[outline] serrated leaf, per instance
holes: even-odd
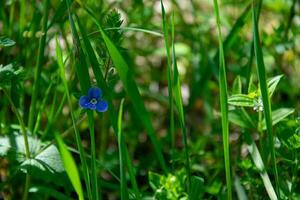
[[[35,167],[41,170],[42,171],[47,171],[51,173],[59,173],[64,171],[64,170],[60,156],[56,146],[52,145],[50,145],[50,146],[46,148],[37,154],[37,155],[30,159],[25,160],[21,165],[23,171],[27,172],[28,167]]]
[[[280,122],[281,121],[294,112],[294,109],[292,108],[280,108],[274,111],[272,111],[272,124],[273,126]],[[262,125],[263,130],[266,130],[266,126],[265,121],[264,119]]]
[[[0,156],[6,156],[10,153],[15,156],[12,156],[17,159],[17,161],[21,162],[25,160],[26,157],[24,140],[23,136],[19,135],[9,135],[11,136],[1,137],[0,140]],[[37,139],[33,137],[28,137],[28,139],[30,154],[33,155],[38,152],[38,151],[40,148],[40,141]]]
[[[242,92],[242,85],[240,76],[237,76],[234,80],[233,85],[232,94],[241,94]]]
[[[15,45],[15,41],[14,41],[7,37],[3,36],[1,36],[0,39],[0,48],[3,47],[9,47]]]
[[[254,100],[253,98],[248,96],[249,95],[240,94],[236,94],[231,96],[228,98],[228,104],[236,106],[249,107],[253,107],[254,105]]]

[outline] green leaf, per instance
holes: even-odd
[[[268,175],[262,159],[259,151],[256,145],[251,137],[249,133],[245,132],[245,137],[248,145],[247,148],[251,156],[256,167],[259,171],[261,177],[266,190],[271,200],[277,200],[277,196]]]
[[[15,41],[14,41],[7,37],[3,36],[1,36],[0,39],[0,48],[5,47],[9,47],[15,45]]]
[[[240,181],[240,179],[236,174],[235,177],[234,184],[236,189],[237,195],[239,200],[248,200],[248,198],[244,189]]]
[[[249,95],[240,94],[236,94],[231,96],[228,98],[228,104],[236,106],[247,107],[253,107],[254,105],[254,98],[247,96]]]
[[[242,92],[242,85],[240,76],[237,76],[234,80],[233,85],[232,94],[241,94]]]
[[[292,149],[296,149],[300,148],[300,128],[297,128],[294,134],[287,139],[287,141],[289,145],[288,147]]]
[[[13,156],[13,158],[17,159],[17,161],[22,162],[26,159],[26,152],[25,148],[24,137],[21,135],[8,135],[10,136],[2,137],[0,139],[0,156],[6,156],[9,154]],[[41,141],[36,138],[32,137],[28,137],[29,150],[31,155],[33,155],[37,154],[40,149],[41,145]]]
[[[204,192],[204,179],[200,177],[196,176],[192,176],[191,181],[191,189],[189,197],[190,200],[196,200],[201,199]]]
[[[56,147],[57,146],[51,145],[50,146],[46,148],[41,151],[36,155],[32,158],[28,160],[28,159],[24,161],[21,165],[22,169],[24,166],[26,172],[28,168],[26,167],[35,167],[41,170],[42,171],[47,171],[54,174],[55,173],[60,173],[64,171],[64,170],[61,159],[60,158],[59,153]],[[38,140],[35,141],[39,142]]]
[[[63,162],[64,168],[65,168],[71,182],[77,194],[79,199],[82,200],[84,199],[84,197],[79,174],[77,169],[76,164],[71,154],[68,150],[61,137],[57,134],[55,134],[55,136],[60,152],[61,157]]]
[[[159,162],[163,170],[167,173],[167,168],[166,163],[162,154],[161,147],[159,142],[154,131],[151,121],[150,116],[145,107],[142,99],[138,90],[138,88],[132,76],[133,73],[131,71],[123,57],[119,51],[110,39],[105,33],[95,18],[94,21],[97,25],[109,52],[113,62],[119,74],[121,80],[125,89],[132,101],[137,114],[140,118],[148,133],[154,147],[155,152],[157,156]]]
[[[272,111],[272,123],[273,127],[275,125],[284,119],[288,116],[292,114],[295,110],[292,108],[279,108],[279,109]],[[262,123],[262,126],[263,130],[266,130],[265,118]]]
[[[151,187],[154,191],[160,188],[161,184],[161,180],[162,176],[161,175],[150,171],[148,174],[149,183]]]
[[[229,121],[241,127],[246,128],[255,128],[254,123],[250,116],[249,116],[245,110],[239,109],[235,109],[237,110],[233,110],[229,111]]]
[[[257,15],[255,7],[258,5],[253,3],[252,10],[253,33],[253,35],[254,47],[256,59],[256,65],[259,81],[259,85],[263,104],[263,108],[267,130],[269,146],[269,150],[271,154],[272,164],[276,185],[276,191],[279,196],[280,189],[279,191],[279,181],[277,167],[275,150],[274,143],[273,131],[272,122],[272,112],[271,107],[270,96],[268,91],[268,87],[266,77],[266,71],[264,62],[263,55],[260,38],[259,35]]]
[[[268,90],[270,97],[272,96],[279,82],[283,76],[284,75],[279,75],[277,76],[276,76],[272,78],[267,80],[267,84]]]

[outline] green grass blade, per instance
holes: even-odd
[[[220,98],[221,111],[222,121],[222,130],[223,144],[224,152],[225,170],[226,174],[227,192],[227,199],[230,200],[232,199],[232,188],[230,160],[229,138],[229,133],[228,112],[228,99],[226,73],[225,60],[224,55],[222,38],[221,29],[219,10],[217,0],[214,0],[214,9],[217,23],[219,40],[219,67],[220,65],[219,72],[219,76]]]
[[[124,137],[122,134],[122,125],[123,107],[124,99],[122,99],[120,106],[118,118],[118,138],[119,156],[120,169],[121,187],[121,200],[126,200],[129,198],[128,195],[128,191],[126,177],[126,170],[125,161],[126,163],[125,144]]]
[[[49,8],[49,0],[44,0],[44,5],[43,3],[44,9],[44,13],[45,13],[43,18],[42,27],[43,36],[40,38],[39,45],[37,60],[34,76],[34,81],[33,90],[30,108],[29,114],[28,125],[29,130],[33,131],[34,121],[35,121],[36,105],[37,97],[40,86],[40,79],[42,66],[44,58],[44,52],[46,44],[47,28],[48,16]]]
[[[110,121],[117,137],[118,128],[117,125],[117,116],[114,107],[112,99],[112,93],[105,80],[102,72],[100,68],[100,64],[97,59],[96,54],[93,48],[86,32],[84,28],[81,24],[79,18],[76,16],[78,27],[81,34],[83,43],[88,57],[92,67],[93,72],[95,75],[96,82],[98,87],[103,89],[104,94],[106,99],[108,103],[108,109]],[[128,167],[128,170],[132,186],[139,200],[140,195],[135,176],[135,171],[131,160],[127,148],[126,150],[126,163]]]
[[[65,73],[63,61],[62,52],[58,42],[56,38],[56,51],[57,61],[59,66],[61,79],[62,79],[63,84],[66,94],[68,102],[70,109],[71,117],[75,134],[76,141],[78,149],[80,153],[80,158],[83,168],[83,173],[85,181],[86,189],[87,189],[88,197],[90,200],[92,199],[92,195],[91,191],[90,182],[89,172],[86,160],[85,154],[83,149],[79,132],[77,128],[76,123],[75,116],[73,111],[71,99],[68,87],[67,82],[65,75]]]
[[[276,187],[276,191],[279,196],[279,183],[277,167],[276,160],[274,142],[273,132],[272,121],[272,114],[271,107],[270,98],[267,85],[266,75],[264,62],[263,57],[262,49],[260,45],[260,42],[258,28],[258,23],[256,15],[255,5],[255,1],[253,1],[252,13],[253,27],[253,33],[254,47],[256,59],[256,64],[259,81],[259,84],[263,103],[265,120],[265,124],[266,124],[269,143],[269,147],[271,155],[273,168],[273,172],[275,177]]]
[[[163,25],[164,39],[165,47],[167,55],[167,71],[168,89],[169,109],[170,110],[169,115],[170,113],[170,123],[169,136],[171,140],[171,144],[173,151],[175,147],[175,139],[174,122],[174,118],[173,99],[173,75],[171,60],[170,49],[169,44],[169,40],[168,23],[166,18],[164,6],[162,0],[161,1],[161,5],[162,15]]]
[[[76,29],[74,21],[72,16],[71,15],[69,4],[69,0],[67,0],[67,4],[69,16],[69,20],[71,27],[74,45],[75,47],[75,60],[76,58],[75,67],[76,71],[79,82],[83,93],[81,94],[85,95],[88,93],[88,89],[91,87],[89,78],[88,67],[84,53],[83,49],[82,49],[78,33]],[[97,168],[96,165],[96,158],[94,128],[94,122],[93,113],[91,110],[87,110],[89,126],[91,143],[91,153],[92,157],[91,164],[91,173],[92,177],[91,181],[92,185],[92,195],[94,200],[102,199],[100,195],[99,197],[98,190]]]
[[[267,192],[271,200],[277,200],[277,197],[274,189],[272,185],[269,177],[267,173],[262,159],[258,149],[256,145],[252,139],[249,133],[245,132],[244,133],[247,143],[247,147],[250,154],[256,167],[259,171],[260,175],[262,179]]]
[[[132,74],[126,62],[119,51],[103,30],[102,28],[95,18],[91,15],[94,21],[98,27],[101,34],[113,61],[114,64],[126,91],[131,99],[134,107],[137,113],[146,129],[148,133],[152,143],[159,162],[161,166],[165,173],[168,171],[165,160],[162,154],[161,146],[155,134],[154,128],[153,128],[149,114],[146,109],[144,105],[136,84],[132,76]]]
[[[240,181],[240,178],[236,175],[235,174],[234,183],[234,184],[237,194],[239,200],[248,200],[248,198],[244,189]]]
[[[78,171],[74,160],[71,154],[68,150],[61,137],[59,134],[55,134],[55,136],[60,152],[64,167],[71,182],[78,196],[79,200],[84,200],[84,197],[82,188]]]
[[[185,155],[185,165],[187,177],[187,189],[188,193],[189,193],[191,186],[191,176],[190,163],[188,146],[186,129],[184,113],[181,91],[181,86],[180,79],[178,71],[176,58],[175,47],[175,36],[174,15],[174,11],[172,14],[172,60],[174,76],[173,78],[174,82],[173,87],[174,93],[174,97],[177,109],[179,113],[180,126],[181,126],[183,142],[184,149]]]

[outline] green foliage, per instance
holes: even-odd
[[[168,200],[175,199],[184,200],[188,199],[188,196],[184,189],[185,185],[186,177],[184,170],[179,170],[181,171],[178,171],[174,174],[169,174],[165,176],[153,172],[149,172],[148,177],[149,175],[149,183],[152,188],[155,192],[154,197],[154,199],[163,199]]]
[[[248,200],[270,199],[297,200],[300,196],[299,160],[300,156],[299,83],[300,71],[297,65],[300,61],[298,40],[300,31],[297,21],[299,14],[299,2],[295,0],[197,1],[162,1],[142,0],[126,1],[113,0],[91,1],[73,0],[49,1],[4,0],[0,3],[0,199],[45,200],[56,199],[60,200],[81,199],[96,200],[105,199],[192,199],[237,199]],[[101,98],[109,103],[107,112],[102,113],[80,107],[79,100],[82,95],[86,95],[91,87],[99,87],[102,91]]]

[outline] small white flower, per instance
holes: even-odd
[[[257,99],[254,99],[254,105],[253,109],[257,112],[262,112],[264,110],[263,105],[262,99],[260,95]]]

